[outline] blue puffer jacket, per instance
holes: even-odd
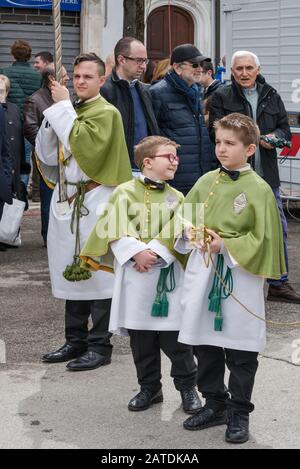
[[[186,96],[176,84],[165,79],[150,87],[150,91],[154,110],[160,130],[161,134],[175,141],[182,146],[177,150],[180,157],[180,163],[176,174],[174,180],[169,182],[171,185],[185,194],[191,189],[200,176],[213,169],[215,169],[217,164],[213,147],[210,142],[208,132],[201,114],[196,115],[193,110]]]

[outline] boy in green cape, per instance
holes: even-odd
[[[197,239],[197,229],[202,228],[195,225],[195,219],[189,220],[193,226],[186,229],[176,243],[175,248],[182,253],[191,252],[186,268],[182,297],[183,316],[178,341],[193,345],[198,361],[198,387],[206,401],[205,406],[196,414],[183,423],[186,430],[200,430],[211,426],[227,424],[226,442],[243,443],[249,439],[249,414],[254,408],[251,398],[258,363],[257,354],[265,348],[264,300],[263,287],[265,278],[280,278],[285,269],[282,233],[277,205],[272,190],[251,168],[246,160],[254,153],[259,140],[259,129],[252,119],[237,113],[233,113],[216,122],[216,154],[222,166],[200,178],[186,198],[184,206],[202,204],[204,208],[205,239]],[[228,391],[224,383],[225,363],[230,371]],[[255,317],[245,310],[244,305],[260,318]],[[241,302],[234,301],[231,293]]]
[[[196,377],[196,367],[191,346],[177,343],[181,315],[180,298],[180,289],[183,272],[180,262],[176,259],[175,252],[171,251],[160,242],[164,227],[171,223],[183,200],[182,194],[168,185],[165,181],[173,179],[179,160],[176,152],[177,144],[164,137],[153,136],[143,139],[135,148],[135,161],[142,174],[139,179],[135,178],[117,188],[110,199],[106,211],[99,219],[81,253],[81,258],[88,269],[108,268],[105,258],[111,249],[114,257],[115,282],[109,328],[111,332],[130,336],[130,343],[141,391],[129,401],[128,408],[132,411],[142,411],[163,400],[161,385],[161,349],[169,357],[172,363],[171,373],[176,389],[180,391],[184,412],[195,413],[202,405],[195,389]],[[171,234],[165,233],[166,238]]]

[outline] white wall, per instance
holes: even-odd
[[[104,59],[111,53],[112,53],[117,42],[122,37],[123,29],[123,0],[107,0],[107,24],[103,29],[101,58]]]

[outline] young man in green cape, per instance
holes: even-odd
[[[161,348],[172,361],[171,373],[176,389],[180,391],[184,412],[194,413],[202,406],[194,386],[196,381],[196,366],[194,360],[192,347],[177,342],[181,316],[180,297],[180,289],[183,276],[183,269],[176,257],[175,251],[164,246],[160,241],[164,237],[169,238],[171,233],[163,230],[170,225],[180,207],[183,198],[182,194],[164,182],[173,178],[179,162],[176,152],[176,143],[164,137],[153,136],[143,139],[135,148],[135,163],[142,172],[140,177],[119,186],[110,199],[106,212],[100,218],[81,253],[81,257],[87,268],[96,269],[105,265],[105,257],[111,249],[114,256],[115,282],[109,327],[109,331],[122,335],[129,335],[132,352],[137,372],[138,381],[141,389],[139,393],[130,400],[128,407],[130,411],[142,411],[148,408],[151,404],[161,402],[163,398],[161,387]]]
[[[193,345],[198,361],[198,387],[206,401],[205,405],[197,414],[183,422],[186,430],[200,430],[211,426],[227,424],[226,441],[233,443],[244,443],[249,437],[249,414],[254,408],[251,397],[258,362],[256,358],[265,345],[264,299],[263,288],[265,278],[279,278],[285,271],[285,266],[282,233],[279,215],[274,195],[268,184],[253,171],[246,160],[254,153],[259,140],[259,129],[252,119],[237,113],[233,113],[216,122],[216,154],[222,166],[200,178],[185,199],[185,205],[203,204],[205,239],[197,238],[197,230],[204,228],[197,226],[194,217],[190,220],[192,228],[186,228],[174,247],[181,253],[191,252],[186,268],[182,297],[183,316],[178,341]],[[230,371],[228,391],[224,383],[225,363]],[[244,306],[258,317],[249,313]],[[231,293],[239,300],[232,298]]]
[[[58,184],[54,190],[51,205],[47,244],[52,290],[54,297],[66,299],[65,333],[66,342],[62,348],[43,356],[43,362],[54,363],[76,359],[68,364],[67,368],[72,371],[80,371],[89,370],[110,363],[112,348],[108,328],[110,307],[113,287],[113,274],[105,272],[99,272],[91,276],[80,268],[79,261],[80,248],[84,243],[115,186],[130,179],[131,173],[121,117],[118,111],[100,96],[99,91],[105,79],[105,66],[102,60],[93,53],[79,55],[75,60],[73,80],[75,91],[79,99],[74,110],[67,89],[54,81],[51,86],[52,97],[55,104],[44,111],[44,119],[36,139],[36,153],[39,160],[39,167],[46,181],[56,183],[57,176],[58,153],[57,149],[59,140],[61,149],[59,156],[63,164],[66,178],[67,202],[63,212],[60,207]],[[88,331],[88,317],[92,318],[92,328]]]

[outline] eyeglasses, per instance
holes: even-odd
[[[152,158],[161,157],[168,158],[170,163],[173,164],[174,162],[179,163],[179,156],[172,153],[167,153],[169,154],[163,154],[151,156],[149,157]]]
[[[147,58],[131,57],[123,55],[124,58],[130,60],[134,61],[137,63],[135,64],[142,65],[148,65],[149,61],[149,59]]]
[[[201,63],[196,63],[186,62],[181,63],[185,65],[190,65],[191,67],[195,69],[201,67]]]

